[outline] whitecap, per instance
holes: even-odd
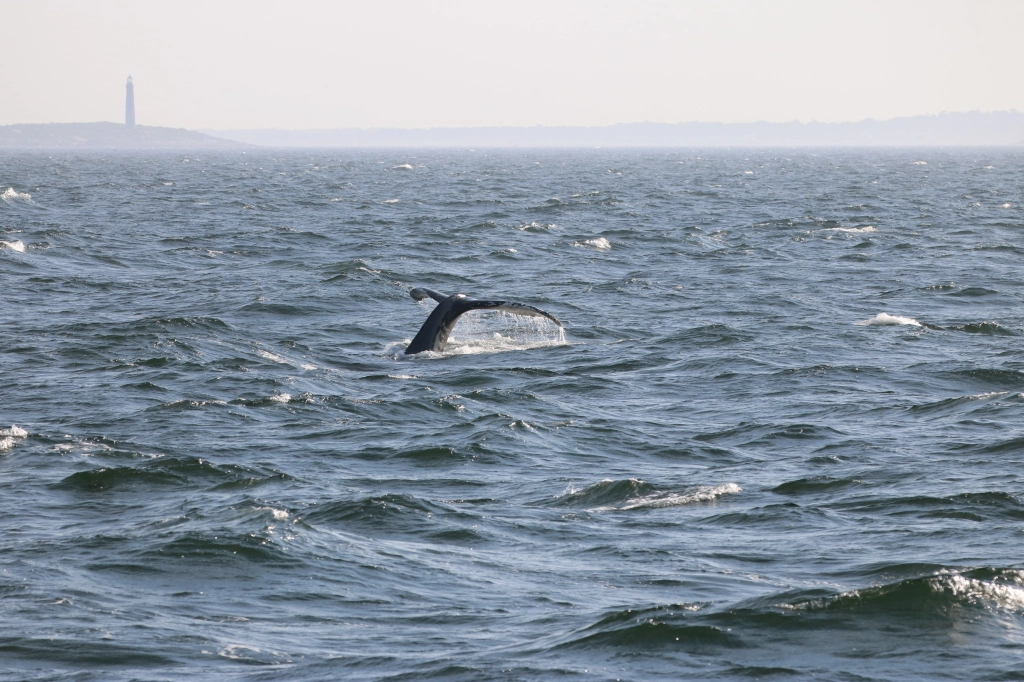
[[[915,162],[910,162],[909,165],[928,165],[926,161],[913,161]]]
[[[955,597],[962,597],[972,602],[980,602],[990,604],[996,607],[1011,610],[1019,610],[1024,608],[1024,589],[1014,585],[970,578],[960,574],[944,575],[937,576],[929,581],[932,589],[936,592],[950,591]],[[1014,582],[1021,583],[1021,572],[1013,571]]]
[[[544,223],[542,224],[535,221],[529,222],[531,223],[519,225],[516,229],[523,231],[551,230],[557,228],[557,225],[550,223]]]
[[[285,358],[264,350],[258,349],[257,354],[265,359],[282,364],[291,365]]]
[[[314,365],[310,363],[302,363],[304,364],[300,364],[300,368],[306,370],[314,370],[318,368]]]
[[[27,431],[13,424],[10,430],[0,429],[0,451],[11,449],[15,446],[18,440],[29,436]]]
[[[856,322],[855,324],[862,326],[891,326],[906,325],[919,327],[923,325],[915,319],[908,317],[890,315],[883,312],[870,319]]]
[[[269,396],[269,400],[276,402],[284,403],[288,403],[292,398],[291,394],[283,393],[280,394]]]
[[[385,200],[381,203],[388,204],[395,204],[399,203],[400,199],[387,199],[389,200]]]
[[[872,233],[877,232],[877,229],[873,226],[868,225],[860,228],[846,228],[842,227],[832,228],[826,228],[820,231],[829,232],[858,233]]]
[[[658,493],[628,500],[624,504],[594,508],[590,511],[613,511],[642,509],[646,508],[653,509],[680,506],[701,502],[711,502],[722,496],[742,492],[742,488],[733,482],[720,485],[714,486],[701,486],[685,493],[674,493],[670,494]]]
[[[957,602],[987,607],[1020,612],[1024,607],[1024,572],[1017,570],[1000,571],[1001,575],[994,579],[982,579],[963,574],[958,571],[944,569],[923,579],[924,585],[934,594],[952,596]],[[794,610],[811,610],[820,609],[842,600],[859,601],[895,588],[912,588],[919,581],[912,579],[899,583],[844,592],[828,597],[793,603],[784,603],[777,605],[783,608]]]
[[[411,343],[412,339],[409,338],[399,342],[391,342],[386,344],[384,350],[384,355],[389,357],[396,358],[402,357],[403,355],[402,351]]]
[[[31,195],[27,193],[20,193],[10,187],[0,194],[0,199],[9,204],[17,200],[27,202],[31,202]]]
[[[18,240],[11,242],[0,240],[0,249],[9,249],[18,252],[24,252],[26,247],[22,241]]]
[[[410,164],[406,163],[404,164],[400,164],[392,168],[394,170],[413,170],[413,166]]]
[[[288,519],[290,515],[287,511],[278,509],[271,507],[257,507],[256,510],[259,511],[270,511],[272,514],[275,520],[284,520]]]
[[[598,237],[598,238],[586,240],[582,242],[577,242],[573,243],[573,246],[582,247],[589,247],[601,250],[611,250],[611,244],[605,237]]]

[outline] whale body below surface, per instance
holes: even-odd
[[[448,338],[458,319],[464,313],[475,310],[496,310],[519,315],[548,318],[562,328],[561,322],[554,316],[538,308],[517,302],[473,299],[461,294],[447,296],[425,288],[415,288],[410,291],[411,296],[418,301],[428,297],[433,298],[438,303],[406,350],[404,354],[414,354],[426,351],[442,352],[446,345]]]

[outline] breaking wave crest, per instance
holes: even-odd
[[[597,238],[585,240],[581,242],[574,242],[572,246],[583,247],[588,247],[600,250],[611,250],[611,244],[605,237],[599,237]]]
[[[739,493],[743,490],[734,482],[715,486],[696,486],[679,491],[661,490],[650,484],[638,479],[613,480],[605,479],[586,488],[578,490],[572,489],[556,498],[552,504],[558,506],[582,507],[592,511],[620,511],[640,509],[653,509],[685,505],[702,502],[712,502],[724,495]]]
[[[25,439],[28,435],[27,431],[13,424],[10,430],[0,429],[0,451],[8,450],[14,447],[20,439]]]
[[[4,201],[5,203],[10,204],[15,201],[32,202],[31,195],[27,193],[18,192],[10,187],[0,194],[0,200]]]
[[[883,312],[870,319],[857,322],[856,324],[860,326],[897,326],[904,325],[922,327],[922,323],[910,317],[896,316]]]
[[[954,607],[974,607],[989,610],[1002,610],[1024,613],[1024,569],[990,569],[986,568],[966,571],[941,571],[933,575],[908,579],[893,583],[844,592],[829,596],[794,600],[778,604],[782,609],[817,611],[822,610],[908,612],[927,610],[942,611]]]

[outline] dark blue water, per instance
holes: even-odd
[[[3,155],[1,161],[0,231],[0,672],[0,679],[493,680],[806,679],[811,680],[1024,679],[1024,277],[1024,159],[1020,150],[712,151],[527,151],[475,152],[321,151],[178,155]],[[444,354],[402,355],[432,306],[411,300],[412,286],[538,305],[566,323],[564,337],[547,321],[489,313],[468,313]]]

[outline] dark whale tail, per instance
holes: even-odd
[[[513,314],[547,318],[561,327],[561,322],[551,314],[532,306],[516,302],[472,299],[462,294],[446,296],[425,288],[414,288],[410,293],[413,298],[418,301],[428,297],[434,298],[438,303],[404,353],[413,354],[428,351],[442,352],[446,345],[448,338],[458,319],[462,314],[474,310],[498,310]]]

